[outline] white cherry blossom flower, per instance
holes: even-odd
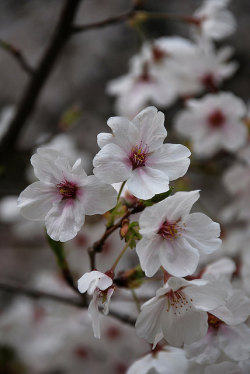
[[[145,43],[142,48],[139,54],[135,55],[130,62],[130,68],[128,74],[110,81],[107,87],[107,92],[111,95],[117,96],[115,107],[118,114],[132,118],[148,104],[154,104],[160,107],[165,107],[171,105],[177,97],[177,85],[176,76],[173,72],[170,65],[166,65],[168,60],[164,51],[156,46],[155,44]]]
[[[185,351],[179,348],[168,346],[163,346],[158,351],[158,347],[150,353],[136,361],[131,365],[126,374],[148,374],[152,372],[159,374],[177,374],[175,373],[186,374],[188,366],[188,362],[185,356]]]
[[[104,305],[103,314],[107,315],[109,311],[109,305],[111,297],[114,291],[113,281],[112,278],[105,274],[98,271],[92,271],[84,274],[78,281],[78,286],[79,292],[84,293],[86,292],[90,295],[94,295],[89,305],[88,311],[92,320],[92,325],[95,337],[100,339],[100,319],[99,315],[98,302],[101,298]]]
[[[215,40],[221,40],[226,37],[230,35],[235,31],[236,27],[236,21],[232,13],[226,8],[230,0],[205,0],[202,4],[194,13],[194,17],[197,21],[197,23],[193,29],[194,32],[199,33],[208,38]]]
[[[242,119],[246,111],[246,107],[243,101],[231,93],[223,92],[218,94],[209,94],[201,99],[193,100],[188,100],[187,105],[187,109],[181,112],[177,117],[175,126],[178,133],[191,139],[193,149],[194,153],[201,157],[208,157],[212,156],[221,149],[225,149],[232,152],[237,151],[247,140],[247,127],[243,124]]]
[[[22,215],[30,220],[39,221],[45,220],[45,224],[48,234],[52,239],[64,242],[71,239],[76,236],[83,224],[85,219],[85,215],[102,214],[115,206],[117,194],[113,187],[105,184],[100,181],[94,176],[87,176],[81,165],[81,159],[78,159],[73,166],[63,154],[55,150],[43,148],[39,148],[36,154],[32,156],[31,160],[35,174],[39,181],[35,182],[26,188],[20,195],[18,201],[19,208]]]
[[[162,144],[168,132],[164,127],[164,114],[160,112],[154,107],[148,107],[141,112],[131,121],[122,117],[111,117],[108,121],[108,125],[112,130],[112,134],[106,133],[102,133],[98,135],[98,144],[101,149],[95,157],[93,161],[94,167],[94,173],[98,178],[107,183],[113,183],[122,182],[127,180],[127,188],[136,198],[147,199],[151,198],[156,194],[164,192],[169,189],[169,182],[183,176],[187,170],[190,162],[189,158],[190,152],[185,146],[177,144]]]
[[[200,253],[205,254],[210,254],[219,248],[222,241],[218,238],[220,234],[220,228],[219,224],[212,221],[209,217],[202,213],[195,213],[189,214],[193,204],[199,199],[199,191],[192,191],[190,192],[178,192],[174,195],[167,198],[161,202],[145,209],[142,213],[139,220],[140,232],[143,237],[137,244],[136,250],[140,260],[141,267],[149,277],[154,275],[161,265],[172,275],[181,277],[192,274],[196,269],[199,261]]]
[[[224,184],[228,191],[235,199],[221,212],[221,216],[224,221],[229,221],[236,217],[240,219],[246,220],[250,220],[250,201],[249,197],[250,181],[250,146],[249,144],[237,154],[238,161],[226,171],[223,177]]]
[[[219,282],[211,282],[204,280],[199,280],[188,281],[181,278],[171,277],[165,285],[157,291],[156,296],[142,305],[141,310],[136,322],[136,331],[139,336],[156,345],[163,337],[170,344],[174,346],[181,347],[184,343],[189,344],[200,339],[206,335],[208,327],[207,318],[208,320],[207,312],[223,304],[226,296],[226,292],[223,285],[221,286]]]

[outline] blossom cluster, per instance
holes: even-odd
[[[129,73],[108,83],[107,92],[116,96],[115,109],[118,115],[107,120],[109,131],[98,134],[97,142],[100,149],[93,159],[93,175],[87,175],[85,164],[72,144],[61,138],[38,148],[31,158],[34,174],[28,173],[32,183],[19,195],[18,204],[20,214],[31,221],[38,222],[45,226],[52,249],[56,244],[61,270],[67,264],[78,281],[75,287],[87,303],[94,337],[98,339],[98,349],[105,349],[105,328],[110,320],[100,314],[115,316],[126,313],[129,321],[133,320],[137,337],[131,336],[131,356],[128,360],[129,366],[119,372],[136,373],[180,374],[247,373],[250,369],[250,269],[249,241],[250,235],[250,205],[249,201],[250,175],[250,146],[248,136],[249,115],[247,106],[242,99],[230,92],[219,91],[220,85],[236,71],[237,63],[230,60],[233,50],[226,45],[217,49],[214,41],[222,40],[236,30],[236,21],[227,7],[229,0],[206,0],[189,20],[191,40],[176,36],[161,37],[144,43],[138,54],[131,59]],[[204,171],[212,165],[214,173],[233,199],[231,203],[221,208],[220,203],[216,213],[224,224],[222,231],[214,213],[208,214],[203,205],[203,192],[197,189],[197,183],[191,183],[192,173],[186,175],[193,161],[194,167],[199,167]],[[93,344],[86,322],[86,312],[69,310],[67,328],[59,323],[62,339],[70,338],[65,351],[65,358],[72,350],[85,359]],[[171,129],[166,130],[164,113],[158,110],[174,104],[179,97],[185,106],[174,118],[173,129],[176,135],[187,139],[187,146],[164,142]],[[59,368],[63,367],[59,345],[49,332],[54,320],[47,305],[41,304],[46,316],[41,325],[50,337],[50,345],[54,357],[45,352],[52,362],[56,356]],[[16,212],[11,199],[0,206],[0,217],[8,210],[6,220],[18,222],[20,235],[22,221]],[[0,321],[6,333],[0,342],[12,342],[8,332],[12,323],[16,323],[15,308]],[[221,166],[218,161],[218,152],[235,161],[224,173],[220,180]],[[17,308],[24,320],[32,320],[35,308],[26,301],[24,310],[17,304]],[[120,333],[120,325],[109,334],[115,339]],[[94,224],[85,216],[102,215]],[[34,343],[34,361],[30,365],[40,372],[34,363],[38,349]],[[61,255],[65,261],[63,243],[67,253],[67,262],[60,263]],[[49,359],[42,369],[54,368]],[[23,348],[24,356],[30,348],[26,341]],[[231,229],[236,219],[240,227]],[[120,347],[114,343],[112,354]],[[46,345],[47,341],[44,336],[41,344]],[[112,371],[108,363],[104,370]],[[53,280],[60,293],[60,286]],[[128,299],[131,290],[133,298]]]

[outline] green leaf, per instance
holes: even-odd
[[[54,241],[47,233],[47,239],[50,246],[56,257],[58,265],[63,270],[67,269],[67,265],[65,255],[63,244],[63,243],[59,241]]]
[[[158,194],[157,194],[150,199],[146,200],[142,200],[143,204],[147,206],[151,206],[165,199],[171,195],[173,191],[173,189],[171,186],[170,189],[168,191]]]

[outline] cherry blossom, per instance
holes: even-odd
[[[165,285],[156,292],[156,296],[146,302],[142,305],[141,310],[136,322],[136,331],[139,336],[154,344],[154,347],[163,337],[170,344],[174,346],[181,347],[184,343],[189,344],[200,339],[206,335],[208,327],[207,321],[208,317],[207,312],[220,306],[225,302],[226,292],[223,285],[216,281],[199,280],[188,281],[181,278],[171,277]]]
[[[95,157],[93,161],[94,167],[94,173],[98,178],[107,183],[113,183],[127,181],[127,188],[136,198],[147,199],[151,198],[156,194],[164,192],[169,189],[169,182],[183,176],[186,172],[190,163],[189,159],[190,151],[182,145],[176,144],[162,144],[168,132],[164,129],[164,114],[153,107],[148,107],[141,112],[131,121],[122,117],[111,117],[108,121],[108,125],[112,130],[112,134],[106,133],[102,133],[98,135],[98,144],[101,149]]]
[[[230,35],[235,31],[236,27],[236,21],[232,13],[228,10],[226,8],[230,0],[205,0],[199,8],[195,11],[194,16],[197,22],[192,31],[199,33],[208,38],[216,40],[220,40]]]
[[[235,215],[238,219],[249,220],[250,216],[250,201],[249,197],[250,179],[250,145],[248,145],[237,153],[238,160],[225,173],[223,177],[223,181],[225,186],[229,192],[234,198],[232,202],[221,212],[221,217],[226,221],[230,221],[232,218],[235,219]]]
[[[151,207],[146,208],[142,213],[139,220],[140,232],[143,237],[137,244],[136,250],[140,260],[141,267],[149,277],[154,275],[161,265],[172,275],[177,276],[185,276],[193,273],[196,269],[199,261],[200,253],[204,254],[210,254],[219,248],[222,241],[218,238],[220,234],[220,229],[219,224],[212,221],[209,217],[202,213],[195,213],[189,214],[193,204],[199,199],[199,191],[192,191],[190,192],[178,192],[174,195]]]
[[[176,123],[176,129],[178,133],[191,139],[193,152],[201,157],[211,157],[222,148],[232,152],[237,151],[247,140],[247,127],[243,124],[242,119],[246,111],[246,107],[243,101],[231,93],[223,92],[218,94],[207,94],[204,98],[195,100],[188,100],[187,105],[187,109],[183,111],[177,116]]]
[[[128,370],[126,374],[146,374],[151,373],[152,369],[156,374],[174,374],[178,373],[185,374],[187,371],[188,366],[188,362],[185,356],[185,351],[179,348],[168,346],[164,346],[159,348],[158,347],[149,354],[145,356],[134,362]]]
[[[18,201],[18,205],[23,216],[31,220],[37,221],[41,221],[45,220],[45,224],[48,234],[52,239],[64,242],[71,239],[76,236],[83,224],[85,219],[85,215],[102,214],[115,206],[117,194],[113,187],[105,184],[100,181],[94,176],[87,176],[81,165],[81,159],[78,159],[73,166],[63,154],[55,150],[44,148],[39,148],[36,154],[32,156],[31,160],[35,174],[39,181],[35,182],[26,188],[20,195]]]
[[[93,271],[85,274],[78,280],[78,288],[80,293],[85,293],[86,291],[90,295],[94,295],[89,305],[88,310],[92,320],[92,325],[95,337],[100,339],[100,321],[98,305],[98,300],[102,298],[102,304],[104,304],[103,314],[107,315],[109,311],[109,305],[111,297],[114,291],[113,281],[112,278],[105,274],[98,271]]]

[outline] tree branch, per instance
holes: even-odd
[[[87,308],[88,306],[87,302],[80,298],[70,297],[66,297],[58,295],[37,290],[24,286],[17,285],[12,283],[7,283],[0,281],[0,291],[2,291],[14,294],[21,294],[30,297],[34,299],[38,299],[43,298],[81,308]],[[122,315],[115,311],[109,310],[109,316],[113,317],[127,324],[134,326],[135,320],[129,316],[125,315]]]
[[[93,29],[102,28],[107,26],[116,24],[124,22],[132,18],[136,13],[134,8],[132,8],[132,9],[117,16],[111,17],[105,20],[97,22],[91,24],[83,25],[76,25],[72,27],[72,33],[77,33],[87,31]]]
[[[28,62],[24,56],[21,51],[11,44],[1,39],[0,40],[0,47],[12,56],[23,70],[30,75],[34,73],[34,70]]]
[[[71,34],[72,34],[72,25],[79,5],[82,0],[66,0],[60,18],[50,42],[41,60],[37,69],[35,70],[22,98],[15,116],[10,124],[9,128],[2,140],[0,156],[2,161],[6,161],[6,155],[13,150],[15,146],[23,126],[33,110],[41,90],[45,83],[59,55]]]

